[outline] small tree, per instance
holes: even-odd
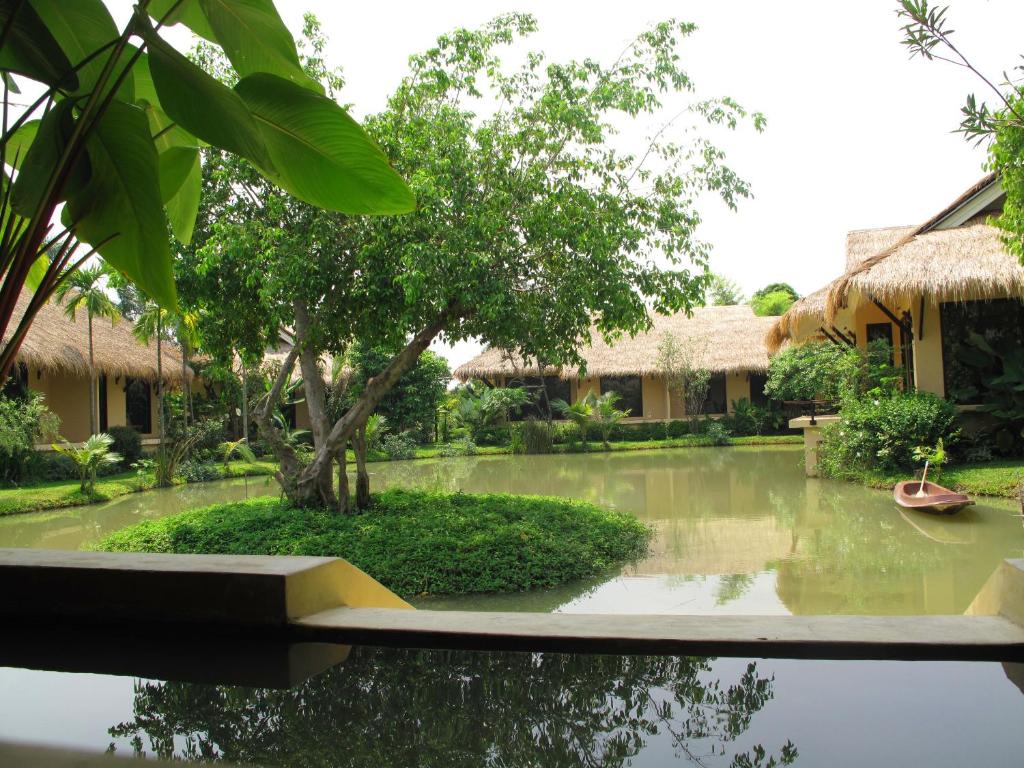
[[[552,402],[552,407],[566,418],[574,423],[580,429],[583,452],[588,450],[588,433],[594,418],[594,400],[592,392],[585,397],[570,405],[565,400],[557,399]]]
[[[604,450],[610,450],[609,440],[612,431],[616,425],[629,415],[628,411],[620,410],[615,407],[619,399],[619,394],[615,392],[607,392],[597,397],[592,392],[587,395],[591,402],[594,422],[597,426],[602,438],[602,442]]]
[[[91,496],[94,492],[99,468],[103,466],[118,465],[122,459],[122,455],[109,451],[114,441],[113,437],[105,433],[100,433],[89,437],[79,448],[68,443],[51,445],[54,451],[68,457],[75,465],[79,475],[81,493]]]
[[[665,332],[659,344],[658,351],[659,368],[664,372],[670,395],[677,397],[683,404],[686,413],[690,418],[695,431],[710,389],[711,372],[697,365],[695,351],[692,343],[683,345],[673,333]]]
[[[745,300],[742,290],[736,282],[719,274],[713,274],[705,296],[706,303],[717,306],[730,306],[743,304]]]

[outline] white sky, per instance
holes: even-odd
[[[541,29],[522,48],[543,50],[550,61],[590,56],[610,63],[636,33],[653,22],[672,16],[699,24],[699,31],[683,44],[684,65],[704,95],[730,95],[747,108],[766,113],[769,129],[762,135],[746,129],[723,139],[732,166],[752,184],[755,197],[734,213],[715,203],[704,206],[702,237],[713,244],[712,269],[737,281],[747,294],[770,282],[789,281],[802,295],[818,288],[843,271],[845,235],[851,229],[921,223],[981,176],[985,153],[953,133],[965,95],[983,88],[969,73],[944,63],[909,60],[901,44],[895,0],[863,0],[841,3],[830,0],[703,0],[595,2],[512,0],[346,3],[329,0],[276,0],[287,26],[297,33],[305,10],[317,14],[330,41],[328,61],[344,68],[347,84],[341,100],[352,103],[357,117],[379,110],[406,70],[407,56],[430,46],[437,36],[458,26],[475,27],[499,13],[516,10],[534,13]],[[1020,0],[948,0],[957,43],[982,71],[994,77],[1021,62],[1024,3]],[[440,350],[457,366],[477,353],[478,344]],[[111,0],[119,22],[127,18],[132,0]],[[188,36],[175,30],[169,39],[184,50],[189,44]]]

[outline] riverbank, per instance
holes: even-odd
[[[124,472],[100,478],[92,495],[82,494],[77,480],[54,481],[30,486],[0,489],[0,516],[29,513],[105,502],[118,497],[153,489],[156,485],[152,472],[145,473],[140,477],[136,472]],[[610,452],[650,450],[691,447],[713,447],[711,440],[703,436],[685,436],[680,438],[643,441],[623,441],[611,443]],[[278,466],[272,461],[261,459],[255,462],[234,461],[229,464],[226,472],[221,464],[214,465],[218,474],[210,480],[227,479],[246,476],[272,476]],[[727,445],[743,446],[802,444],[802,436],[783,435],[729,438]],[[428,459],[450,455],[450,451],[443,445],[417,447],[414,459]],[[508,455],[512,453],[509,446],[479,446],[474,455]],[[553,453],[582,453],[582,446],[555,445]],[[388,461],[390,457],[376,451],[367,457],[370,462]],[[589,450],[594,453],[603,452],[600,444],[590,443]],[[354,455],[349,450],[348,459],[350,469],[354,467]]]
[[[343,557],[406,599],[427,594],[446,595],[519,592],[550,587],[603,573],[610,568],[645,555],[654,531],[631,515],[575,499],[521,495],[447,493],[394,489],[374,494],[369,508],[356,515],[339,515],[326,511],[292,508],[274,496],[205,507],[158,520],[140,523],[107,536],[95,548],[104,551],[209,554],[298,555]]]
[[[939,477],[931,473],[929,478],[952,490],[966,494],[1007,498],[1018,498],[1020,484],[1024,481],[1024,459],[1003,459],[983,463],[952,466],[943,469]],[[908,479],[908,473],[896,474],[867,471],[852,471],[844,475],[841,479],[879,489],[891,490],[897,482]]]

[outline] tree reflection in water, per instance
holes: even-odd
[[[602,766],[642,765],[651,761],[641,754],[653,739],[666,740],[678,759],[700,766],[730,765],[736,768],[766,768],[793,764],[798,752],[788,740],[775,755],[759,745],[743,752],[729,749],[773,695],[773,678],[760,677],[753,661],[732,685],[712,678],[710,660],[696,658],[575,655],[544,653],[489,653],[356,647],[345,663],[287,691],[180,683],[136,683],[133,720],[110,728],[112,737],[129,740],[137,753],[151,752],[160,757],[277,766]]]

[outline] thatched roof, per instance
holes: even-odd
[[[670,316],[651,313],[652,328],[633,337],[625,337],[610,345],[596,332],[592,333],[590,344],[582,347],[581,352],[586,362],[586,375],[592,377],[638,375],[657,375],[662,373],[658,363],[658,347],[665,333],[673,333],[681,344],[694,350],[695,364],[715,372],[764,371],[768,366],[768,355],[763,338],[776,318],[755,316],[749,305],[696,308],[691,318],[682,313]],[[504,350],[492,348],[456,369],[454,376],[463,381],[474,378],[516,375],[537,375],[537,367],[525,368],[518,360],[513,362]],[[580,372],[576,368],[546,371],[568,379],[577,377]]]
[[[794,302],[786,312],[773,323],[766,335],[765,342],[769,354],[775,354],[789,338],[796,336],[799,328],[808,325],[819,326],[824,323],[826,302],[828,293],[835,281]]]
[[[826,305],[826,317],[831,318],[847,303],[851,295],[869,296],[884,303],[896,303],[920,296],[934,303],[949,301],[1006,297],[1024,297],[1024,269],[1016,259],[1005,250],[1002,231],[985,223],[986,216],[980,216],[957,228],[918,232],[885,249],[836,281],[829,292]]]
[[[32,368],[50,372],[89,376],[88,321],[84,309],[78,308],[74,322],[66,316],[63,307],[51,301],[41,308],[31,326],[16,359]],[[131,321],[122,318],[112,325],[109,319],[93,318],[93,340],[95,365],[98,373],[110,376],[126,376],[155,380],[157,376],[157,358],[155,340],[148,345],[140,343],[133,335]],[[165,341],[162,345],[162,370],[165,381],[180,382],[182,376],[182,359],[178,346]],[[30,292],[22,291],[8,330],[13,332],[24,313],[31,296]],[[188,368],[188,374],[191,379],[194,373]]]
[[[850,231],[847,235],[846,254],[846,268],[847,272],[861,265],[864,261],[899,241],[917,229],[916,225],[857,230]]]

